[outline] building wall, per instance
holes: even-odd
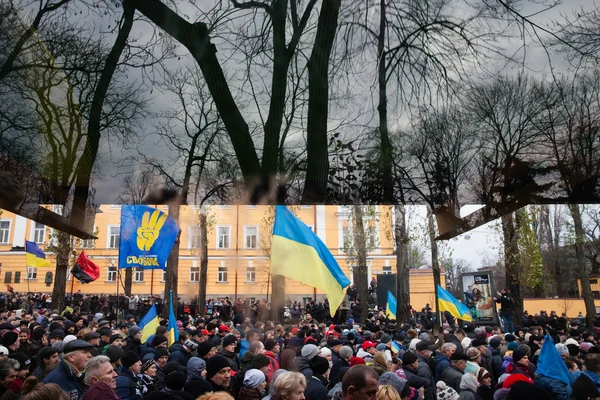
[[[274,215],[274,208],[266,206],[242,206],[212,206],[209,210],[209,225],[208,240],[209,258],[207,282],[208,297],[225,296],[265,298],[270,290],[268,249],[270,245],[270,232]],[[118,270],[118,247],[111,248],[110,228],[118,230],[120,219],[120,206],[104,205],[96,216],[94,230],[98,238],[94,241],[75,240],[77,250],[70,261],[73,265],[81,249],[101,268],[100,279],[90,284],[82,284],[76,280],[67,282],[67,292],[80,290],[85,293],[115,293],[124,291],[122,286],[117,287],[119,271],[124,282],[124,270]],[[44,274],[54,268],[38,269],[36,279],[26,279],[27,269],[25,262],[24,241],[35,239],[34,222],[2,210],[0,221],[10,221],[9,243],[0,243],[0,282],[13,287],[16,292],[48,292],[52,289],[44,284]],[[337,206],[296,206],[291,208],[296,215],[317,233],[330,250],[347,276],[351,278],[349,260],[343,251],[343,228],[348,225],[349,209]],[[181,207],[179,226],[182,230],[180,240],[179,282],[178,291],[183,298],[191,298],[200,290],[198,281],[200,261],[199,252],[193,241],[193,231],[198,227],[198,210],[193,207]],[[395,273],[395,256],[393,252],[391,207],[377,206],[375,218],[367,223],[376,229],[378,246],[369,254],[368,261],[371,274]],[[412,270],[410,276],[411,302],[414,307],[419,309],[427,303],[433,304],[433,278],[430,270]],[[164,288],[163,270],[134,271],[133,293],[142,295],[161,294]],[[300,300],[315,295],[312,287],[287,279],[286,294],[291,300]],[[219,248],[218,231],[223,228],[230,231],[226,248]],[[247,248],[246,232],[253,229],[257,232],[256,248]],[[52,228],[45,228],[41,248],[46,250],[54,235]],[[227,268],[227,279],[219,279],[219,268]],[[47,250],[47,258],[55,263],[55,255]],[[21,273],[20,283],[16,283],[14,277],[17,272]],[[254,268],[254,282],[246,279]],[[327,295],[317,290],[317,298],[322,299]],[[6,281],[6,271],[11,273],[10,282]],[[155,206],[165,212],[169,212],[165,206]],[[442,283],[445,287],[445,281],[443,276]]]

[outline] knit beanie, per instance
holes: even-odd
[[[225,347],[238,342],[235,336],[231,334],[229,334],[225,336],[222,341],[222,347]],[[266,349],[268,350],[272,350],[272,346],[270,349]],[[265,347],[266,348],[266,344]]]
[[[402,358],[403,365],[410,365],[414,363],[414,362],[418,360],[418,357],[411,351],[406,351]]]
[[[317,346],[313,344],[308,344],[304,346],[303,347],[301,351],[301,356],[307,359],[308,360],[310,360],[316,356],[319,352],[319,350]]]
[[[186,383],[186,377],[182,372],[176,371],[167,375],[164,379],[165,385],[169,390],[174,391],[181,391],[184,387]]]
[[[155,335],[151,342],[152,347],[156,347],[162,344],[167,342],[167,338],[165,336],[161,335]]]
[[[214,345],[208,342],[203,342],[197,345],[197,351],[198,357],[202,358],[208,354],[214,347]]]
[[[392,372],[386,372],[381,375],[380,380],[380,385],[389,385],[393,387],[400,394],[402,393],[408,383],[407,380],[400,377]]]
[[[208,380],[211,378],[222,369],[225,368],[230,367],[229,361],[224,357],[219,355],[215,355],[208,360],[206,365],[206,369],[207,373],[206,378]]]
[[[10,332],[5,333],[2,339],[3,339],[2,342],[3,346],[8,347],[14,344],[18,339],[18,333],[17,333],[13,331],[8,331]]]
[[[141,332],[141,329],[139,327],[135,326],[130,328],[129,327],[128,336],[130,337],[134,337],[137,333]]]
[[[438,381],[436,385],[437,388],[436,397],[437,400],[459,400],[460,398],[459,394],[452,387],[445,385],[447,384],[443,381]]]
[[[133,351],[127,351],[121,358],[121,363],[122,361],[123,368],[128,369],[133,365],[141,360],[138,354]]]
[[[249,369],[244,376],[243,385],[250,388],[257,388],[260,384],[266,380],[266,378],[263,372],[257,369]]]
[[[256,354],[252,360],[251,367],[257,369],[259,369],[270,365],[270,359],[266,356],[263,354]]]
[[[169,356],[169,353],[167,349],[163,348],[158,348],[160,349],[155,350],[154,355],[154,359],[155,361],[164,356]]]
[[[518,343],[514,342],[510,342],[509,344],[508,342],[507,348],[508,350],[512,350],[513,351],[518,349]]]
[[[310,368],[315,374],[322,375],[326,373],[329,368],[329,364],[328,360],[324,357],[318,356],[316,356],[309,362]]]
[[[365,360],[363,358],[354,356],[350,358],[350,365],[351,367],[355,365],[366,364]]]
[[[124,351],[121,347],[117,346],[112,346],[111,344],[106,350],[106,356],[109,357],[111,363],[115,363],[116,362],[124,356]]]
[[[114,334],[110,336],[109,340],[109,344],[112,344],[115,340],[120,339],[122,340],[122,336],[121,335],[117,333],[118,334]]]
[[[518,350],[513,351],[513,357],[512,355],[513,361],[514,363],[518,363],[523,357],[527,356],[527,354],[525,351],[517,349]]]

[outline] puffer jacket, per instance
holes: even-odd
[[[435,355],[434,360],[436,366],[435,373],[435,380],[436,382],[442,380],[441,376],[444,371],[451,365],[449,358],[444,354],[439,353]]]
[[[423,357],[424,356],[418,355],[418,376],[424,378],[427,382],[424,387],[425,387],[425,391],[424,396],[425,400],[436,400],[436,391],[437,393],[436,384],[432,372],[428,364],[428,360]]]
[[[538,385],[550,392],[556,400],[568,400],[571,398],[571,394],[572,390],[570,386],[560,380],[546,376],[538,374],[536,374],[534,382]]]
[[[185,349],[181,343],[175,343],[169,348],[170,355],[168,361],[177,361],[180,365],[186,366],[188,362],[192,355],[187,351]]]

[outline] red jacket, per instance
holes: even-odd
[[[277,360],[277,355],[271,351],[270,351],[265,350],[265,355],[269,358],[270,362],[270,365],[267,374],[267,382],[271,382],[274,372],[278,370],[280,368],[279,364]]]

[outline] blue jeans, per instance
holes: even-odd
[[[511,315],[512,316],[503,316],[501,317],[503,322],[505,332],[513,333],[514,331],[514,327],[513,318],[515,318]]]

